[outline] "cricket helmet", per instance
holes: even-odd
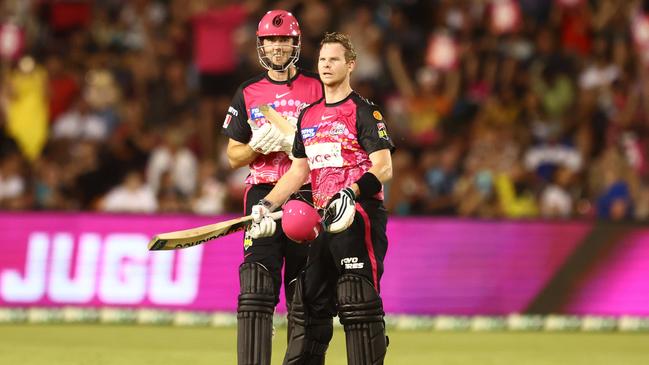
[[[281,224],[284,232],[288,238],[298,243],[302,243],[314,240],[322,230],[321,220],[320,216],[314,207],[304,201],[303,200],[289,200],[283,207],[283,214]]]
[[[270,10],[262,18],[259,23],[257,31],[257,51],[260,63],[265,68],[269,70],[284,71],[296,63],[299,57],[301,42],[301,33],[298,21],[290,12],[283,10]],[[293,38],[292,51],[288,61],[283,65],[277,65],[271,62],[270,58],[266,55],[263,46],[263,37],[289,37]]]

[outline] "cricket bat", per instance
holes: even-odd
[[[152,251],[181,249],[195,246],[245,229],[252,224],[252,215],[246,216],[217,223],[188,229],[163,233],[157,235],[149,242],[148,249]],[[274,220],[281,219],[283,211],[272,212],[270,215]]]
[[[295,135],[295,128],[278,112],[269,105],[259,105],[259,110],[270,123],[281,131],[285,135]]]

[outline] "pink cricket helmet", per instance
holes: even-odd
[[[288,238],[298,243],[302,243],[314,240],[322,230],[321,222],[321,218],[316,209],[306,202],[299,200],[289,200],[283,207],[283,214],[281,224],[284,232]]]
[[[259,59],[262,66],[269,70],[283,71],[292,65],[296,63],[299,58],[301,39],[301,33],[298,21],[290,12],[283,10],[270,10],[262,18],[259,23],[257,31],[257,50]],[[288,62],[283,65],[276,65],[271,62],[265,54],[263,47],[263,43],[262,39],[265,37],[274,37],[272,36],[291,37],[295,39],[292,46],[293,50]]]

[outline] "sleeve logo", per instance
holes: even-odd
[[[228,114],[227,113],[225,119],[223,123],[223,128],[227,129],[232,119],[232,115]]]
[[[387,140],[389,139],[386,126],[383,122],[379,122],[378,124],[377,122],[378,134],[379,138],[381,138]]]
[[[372,115],[373,115],[374,118],[379,121],[383,119],[383,117],[381,113],[377,110],[375,110]]]

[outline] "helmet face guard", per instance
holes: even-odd
[[[259,60],[261,65],[268,70],[283,71],[287,70],[290,66],[295,64],[299,58],[301,42],[301,32],[297,20],[291,13],[284,10],[271,10],[264,15],[259,23],[257,31],[257,51]],[[292,51],[287,62],[282,65],[274,64],[266,53],[263,46],[263,39],[267,37],[288,37],[293,38]]]
[[[292,48],[291,54],[286,62],[282,65],[278,65],[272,62],[271,59],[272,55],[270,56],[266,54],[263,43],[263,38],[259,37],[257,39],[257,50],[258,58],[260,63],[264,68],[268,70],[281,71],[286,71],[291,65],[295,65],[299,58],[301,46],[301,42],[299,37],[293,37],[293,44],[289,46]]]

